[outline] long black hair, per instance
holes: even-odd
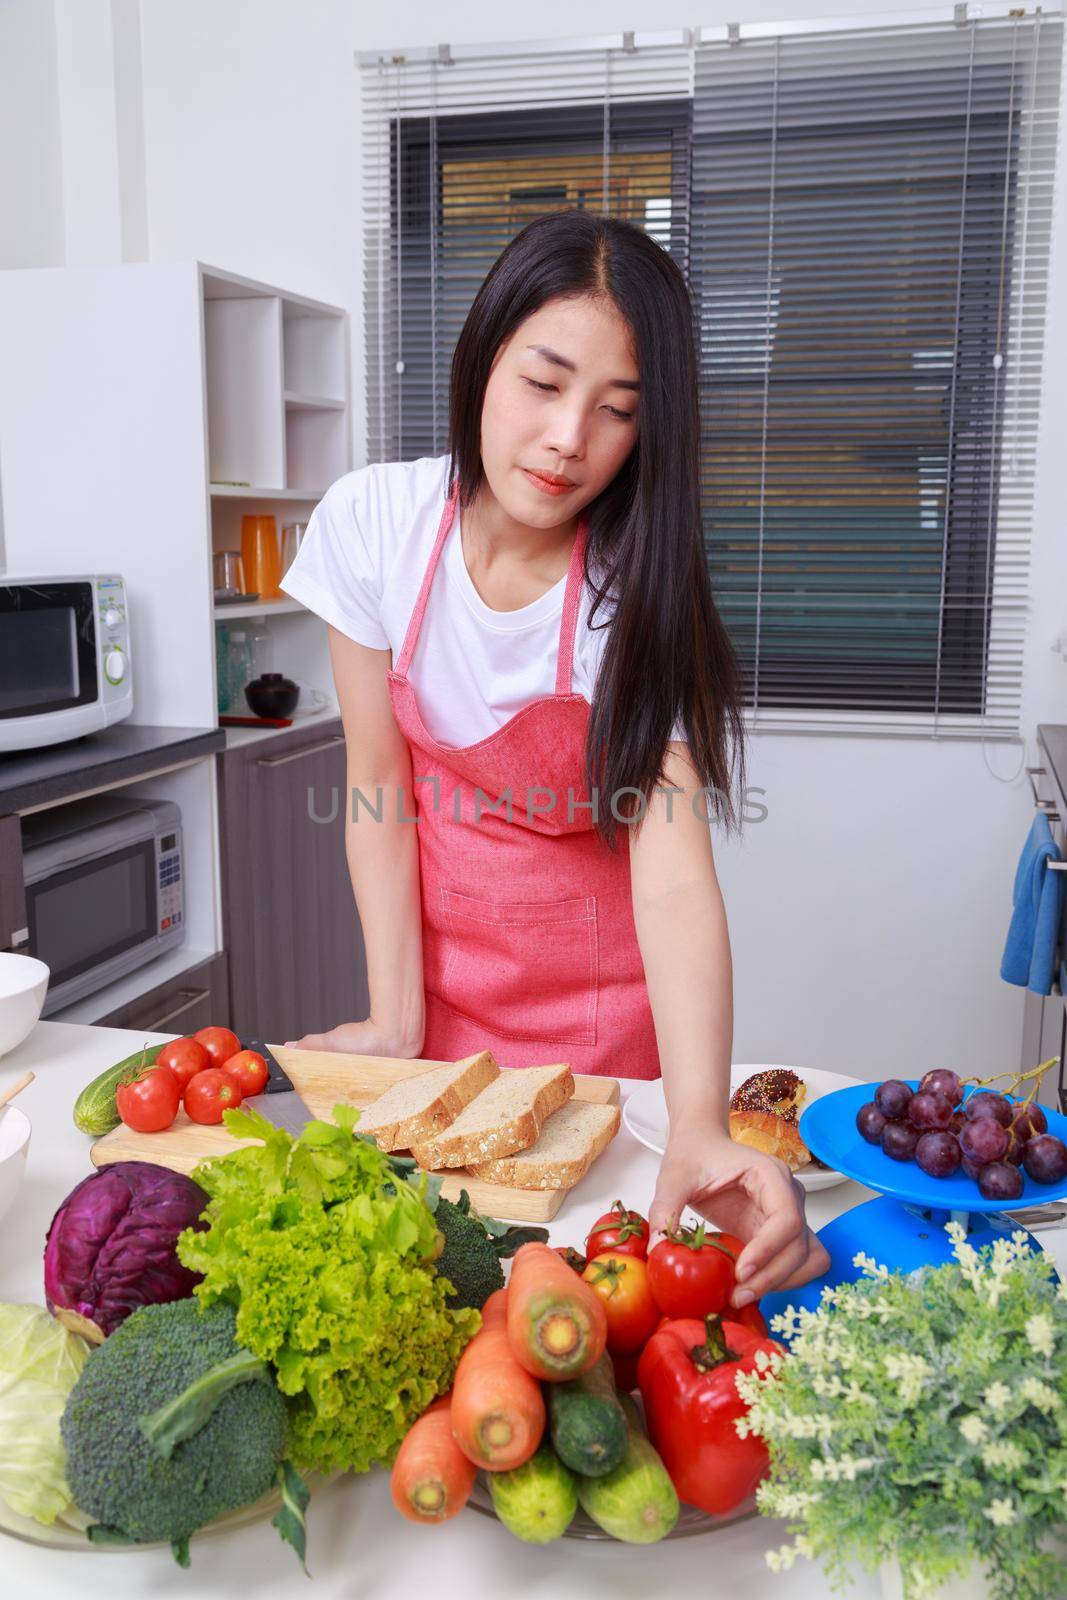
[[[684,276],[668,252],[637,226],[606,216],[566,208],[536,218],[515,236],[494,263],[475,297],[454,350],[450,374],[449,491],[458,477],[460,507],[472,505],[483,479],[479,437],[485,390],[496,353],[522,322],[552,298],[586,295],[611,300],[629,325],[642,388],[635,448],[613,480],[587,508],[586,578],[595,594],[590,623],[606,598],[616,601],[593,699],[586,752],[586,783],[599,799],[597,828],[605,842],[614,849],[617,829],[609,797],[631,788],[650,801],[676,717],[684,722],[692,761],[710,795],[712,814],[729,830],[740,825],[733,792],[743,792],[745,761],[741,666],[714,603],[702,535],[699,484],[700,429],[693,308]],[[640,801],[615,808],[631,818],[640,814]]]

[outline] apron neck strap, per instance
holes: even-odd
[[[555,694],[570,694],[572,685],[573,657],[578,613],[581,595],[588,521],[584,514],[579,519],[567,575],[561,624]],[[421,628],[435,571],[446,539],[454,521],[459,495],[458,479],[444,505],[435,541],[413,610],[400,654],[394,665],[394,672],[406,675]]]

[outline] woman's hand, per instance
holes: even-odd
[[[403,1059],[416,1059],[422,1049],[422,1041],[405,1040],[394,1030],[384,1028],[369,1017],[361,1021],[343,1023],[324,1033],[308,1033],[298,1039],[285,1041],[286,1046],[300,1049],[338,1052]]]
[[[746,1242],[735,1269],[738,1281],[731,1302],[737,1309],[772,1290],[796,1287],[827,1271],[830,1257],[805,1221],[803,1189],[782,1161],[732,1141],[723,1129],[699,1124],[671,1131],[662,1163],[650,1215],[652,1234],[673,1230],[685,1205]]]

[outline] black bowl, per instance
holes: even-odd
[[[289,717],[297,704],[300,692],[299,686],[278,672],[269,672],[245,685],[245,697],[250,708],[258,717]]]

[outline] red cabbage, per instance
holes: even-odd
[[[174,1245],[184,1228],[198,1225],[209,1196],[187,1176],[146,1161],[125,1161],[106,1166],[78,1184],[57,1211],[49,1227],[44,1254],[44,1283],[47,1306],[61,1323],[98,1344],[138,1307],[187,1298],[202,1277],[179,1263]]]

